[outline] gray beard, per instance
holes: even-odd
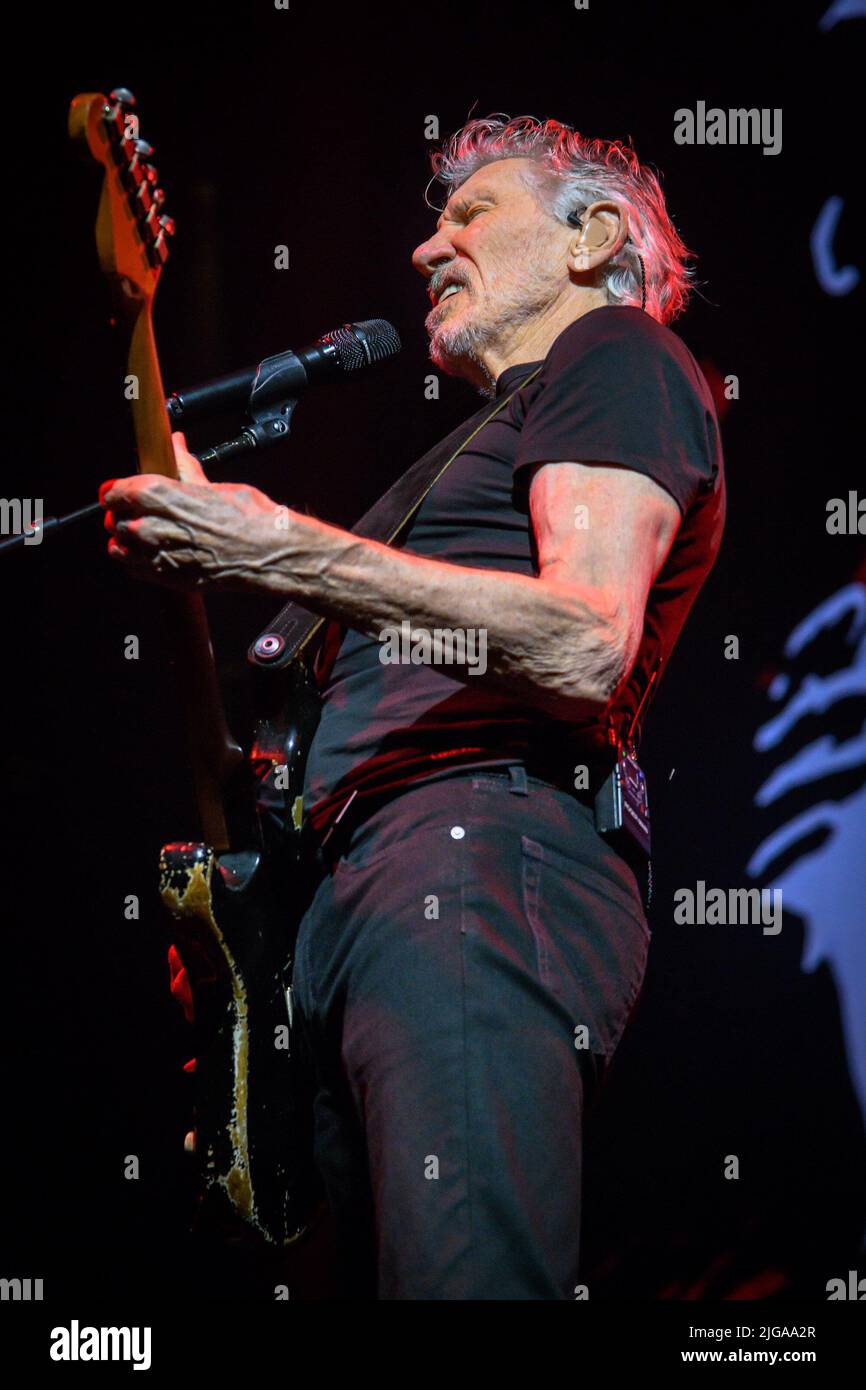
[[[463,377],[470,381],[484,398],[492,398],[495,394],[495,382],[483,360],[483,353],[493,340],[492,335],[481,325],[468,324],[450,331],[446,328],[441,331],[431,330],[428,319],[428,333],[431,333],[429,355],[435,366],[449,375]]]
[[[504,338],[517,327],[535,317],[549,302],[549,294],[545,292],[534,299],[503,307],[493,320],[465,323],[452,329],[445,325],[439,330],[431,321],[434,311],[427,318],[425,325],[430,336],[429,354],[434,365],[449,375],[462,377],[470,381],[483,397],[491,399],[495,397],[495,379],[483,360],[486,351],[501,344]]]

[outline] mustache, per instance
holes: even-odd
[[[470,280],[466,277],[457,274],[446,268],[440,274],[432,276],[428,286],[428,293],[432,293],[438,300],[441,291],[445,284],[458,284],[465,288],[470,288]]]

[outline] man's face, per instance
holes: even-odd
[[[525,174],[526,159],[510,158],[481,167],[453,193],[437,225],[436,233],[414,251],[413,264],[426,278],[433,307],[426,320],[432,361],[446,373],[465,376],[477,383],[490,382],[492,374],[488,358],[505,353],[522,327],[554,306],[570,284],[566,260],[570,229],[559,224],[541,205]]]

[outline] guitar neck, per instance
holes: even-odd
[[[218,682],[205,607],[200,595],[171,592],[166,594],[170,641],[177,676],[203,838],[218,852],[230,847],[224,800],[228,788],[243,759],[242,751],[228,731]],[[140,470],[178,478],[149,304],[130,295],[130,286],[121,280],[116,287],[130,332],[126,374],[134,384],[132,407]]]
[[[100,265],[112,288],[117,322],[126,335],[128,384],[141,471],[178,478],[152,321],[152,304],[173,231],[173,221],[164,213],[164,194],[157,184],[152,148],[140,138],[132,93],[118,87],[109,98],[95,91],[75,96],[69,110],[69,135],[79,152],[102,166],[104,174],[95,231]],[[243,762],[242,752],[228,731],[219,691],[204,604],[199,595],[167,593],[169,637],[177,673],[203,837],[217,852],[230,848],[224,801],[234,773]]]

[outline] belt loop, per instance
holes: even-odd
[[[510,765],[508,769],[511,781],[511,785],[509,789],[512,794],[527,796],[529,793],[526,770],[523,765]]]

